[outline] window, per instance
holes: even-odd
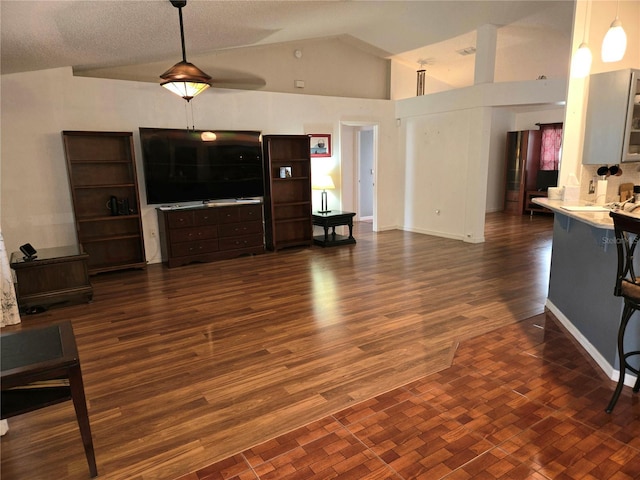
[[[558,170],[561,152],[563,125],[562,123],[555,123],[551,124],[539,124],[541,131],[541,145],[540,166],[540,170]]]

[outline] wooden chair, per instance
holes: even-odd
[[[625,352],[624,347],[625,332],[632,315],[640,309],[640,279],[636,277],[633,261],[636,248],[640,240],[640,217],[612,211],[609,215],[613,218],[617,252],[617,271],[614,295],[622,297],[624,301],[624,306],[617,339],[620,373],[618,383],[611,399],[605,411],[610,414],[615,407],[624,385],[625,374],[627,370],[636,374],[638,378],[632,390],[636,393],[640,390],[640,369],[633,366],[629,363],[629,358],[640,354],[640,350]]]

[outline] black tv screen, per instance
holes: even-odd
[[[261,145],[261,134],[257,131],[206,131],[139,127],[143,159],[146,191],[148,204],[172,204],[182,202],[188,202],[259,197],[264,195],[263,167]]]

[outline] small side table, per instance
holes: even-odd
[[[353,222],[354,212],[331,211],[325,213],[317,212],[313,212],[312,217],[313,224],[324,227],[324,235],[318,236],[314,236],[314,244],[324,247],[351,244],[355,244],[356,240],[353,236]],[[348,226],[349,230],[349,236],[335,234],[335,226]],[[333,228],[330,235],[329,232],[329,227]]]
[[[24,311],[34,307],[48,307],[58,304],[82,301],[90,302],[93,296],[93,292],[88,273],[88,256],[80,246],[69,246],[39,249],[37,253],[37,258],[30,260],[24,260],[22,252],[12,252],[10,266],[15,271],[17,280],[16,290],[19,308]]]

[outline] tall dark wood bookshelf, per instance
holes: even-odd
[[[274,250],[298,246],[311,246],[313,242],[312,207],[311,198],[311,174],[310,141],[308,135],[264,135],[263,140],[265,171],[265,238],[267,249]]]
[[[75,223],[78,242],[89,256],[88,269],[90,274],[132,268],[144,268],[146,264],[132,133],[122,132],[63,131],[62,134],[66,157],[75,218]],[[118,200],[112,209],[111,200],[113,196]]]

